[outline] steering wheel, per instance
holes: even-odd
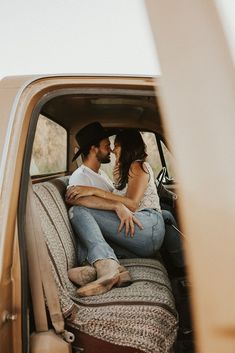
[[[157,184],[157,189],[159,195],[160,193],[162,188],[162,184],[165,178],[166,174],[166,167],[163,167],[160,171],[158,175],[157,176],[156,180],[158,185]]]

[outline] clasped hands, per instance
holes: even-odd
[[[96,189],[97,188],[86,186],[72,186],[67,190],[65,198],[67,203],[72,203],[73,205],[73,202],[82,197],[89,196],[93,196],[94,194],[94,189]]]

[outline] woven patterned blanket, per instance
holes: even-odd
[[[165,268],[157,259],[131,259],[121,260],[122,264],[126,266],[130,272],[133,282],[130,286],[123,288],[115,288],[103,295],[81,298],[76,295],[76,287],[68,280],[67,269],[77,266],[77,260],[76,241],[68,218],[67,211],[63,198],[65,185],[59,180],[34,185],[34,189],[39,216],[42,221],[42,226],[50,257],[52,269],[59,293],[62,310],[68,325],[99,339],[122,346],[134,347],[148,353],[170,353],[177,334],[178,319],[171,288]]]

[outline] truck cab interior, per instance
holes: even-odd
[[[79,298],[76,294],[76,286],[68,279],[67,270],[77,266],[76,238],[68,217],[68,207],[64,200],[68,179],[72,172],[81,164],[81,159],[72,163],[72,158],[77,149],[75,135],[78,130],[91,122],[98,121],[107,129],[117,129],[134,128],[141,131],[148,147],[149,159],[156,176],[161,184],[161,206],[170,209],[179,223],[177,207],[178,187],[171,163],[170,141],[166,137],[165,131],[154,89],[153,81],[149,77],[127,85],[119,81],[118,85],[106,84],[87,85],[83,87],[57,87],[40,99],[33,109],[27,137],[23,171],[21,179],[20,212],[24,219],[19,226],[20,232],[20,247],[23,272],[23,291],[25,318],[29,315],[29,319],[24,321],[26,337],[30,333],[32,348],[38,345],[35,333],[42,331],[38,317],[41,312],[38,293],[42,292],[46,300],[47,330],[55,329],[52,310],[47,295],[48,291],[44,282],[54,282],[66,331],[74,335],[74,340],[71,344],[74,352],[86,351],[86,353],[103,352],[162,352],[189,353],[194,352],[193,336],[189,304],[189,285],[186,274],[169,273],[163,257],[158,253],[154,259],[145,259],[141,258],[120,260],[129,270],[134,282],[126,288],[115,288],[103,295],[84,298]],[[33,256],[31,250],[34,246],[28,243],[27,235],[34,231],[43,235],[52,276],[44,280],[35,268],[46,265],[33,264],[37,256]],[[42,245],[35,243],[43,263],[41,252],[45,251]],[[111,176],[112,164],[104,171]],[[29,277],[30,291],[27,285]]]

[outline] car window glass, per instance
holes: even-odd
[[[172,178],[175,180],[174,166],[175,162],[174,158],[170,151],[167,148],[163,142],[161,140],[161,143],[165,160],[168,173],[168,177],[171,179]]]
[[[144,141],[147,147],[147,152],[148,156],[147,159],[153,170],[155,178],[156,177],[162,168],[162,166],[159,153],[157,144],[155,136],[155,134],[150,132],[143,132],[142,135]]]
[[[67,147],[67,132],[63,127],[47,118],[41,115],[40,115],[38,120],[34,142],[30,168],[30,176],[36,175],[49,174],[66,171]]]

